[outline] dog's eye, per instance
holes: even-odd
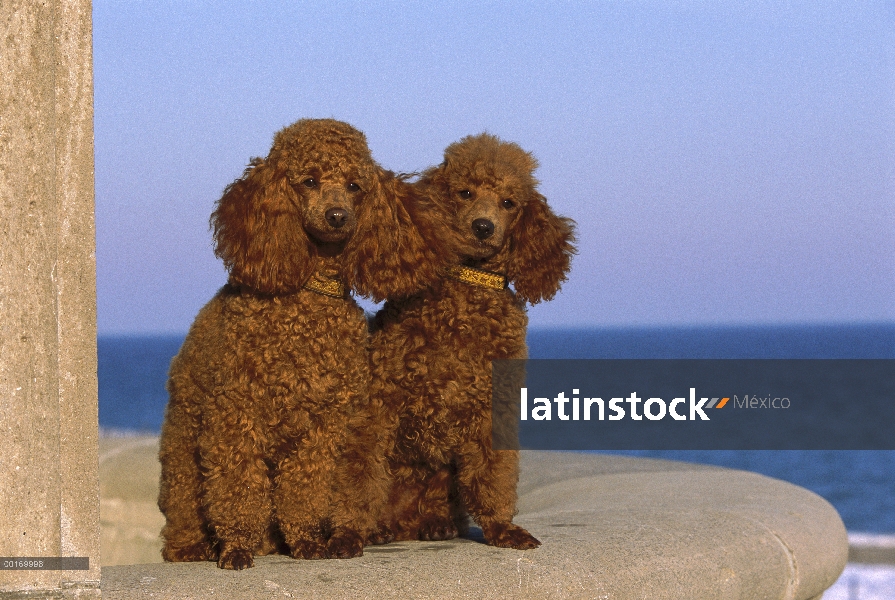
[[[347,188],[349,192],[357,192],[361,189],[359,185],[353,182],[347,184]]]
[[[472,192],[469,190],[461,190],[458,192],[458,196],[464,200],[469,199],[472,197]]]
[[[305,187],[310,188],[315,188],[317,185],[317,181],[313,178],[307,178],[301,182]]]
[[[511,209],[515,207],[516,203],[511,199],[503,199],[501,203],[504,208],[507,209]]]

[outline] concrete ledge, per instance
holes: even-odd
[[[858,533],[851,533],[849,537],[849,563],[889,565],[895,565],[895,535],[881,535]]]
[[[299,561],[280,556],[258,558],[255,568],[240,572],[219,571],[213,563],[129,565],[103,567],[103,598],[385,598],[640,598],[661,599],[816,598],[837,579],[845,566],[849,544],[840,517],[824,499],[797,486],[751,473],[690,464],[606,455],[528,452],[523,455],[519,522],[543,541],[541,549],[523,552],[489,547],[475,539],[446,542],[405,542],[367,549],[363,557],[351,560]],[[150,476],[146,468],[130,469],[115,484],[113,463],[129,463],[128,454],[145,455],[155,450],[151,442],[138,439],[120,443],[131,447],[116,453],[108,441],[101,445],[101,477],[105,508],[113,498],[105,498],[129,478]]]

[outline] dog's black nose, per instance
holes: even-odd
[[[483,240],[488,238],[494,233],[494,224],[490,220],[481,218],[473,220],[472,227],[473,232],[478,239]]]
[[[341,208],[330,208],[325,213],[325,219],[330,226],[334,228],[340,228],[346,224],[348,218],[348,214],[346,210]]]

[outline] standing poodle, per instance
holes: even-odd
[[[325,119],[299,121],[277,133],[268,158],[253,160],[243,176],[227,187],[211,217],[216,252],[230,273],[228,282],[198,315],[170,369],[169,402],[162,430],[160,456],[162,467],[159,506],[165,517],[163,557],[169,561],[217,560],[220,568],[239,569],[253,566],[253,556],[274,550],[279,540],[296,559],[358,556],[376,524],[376,509],[385,502],[388,481],[383,457],[366,451],[375,441],[381,405],[370,401],[369,336],[364,313],[349,294],[350,290],[379,299],[389,295],[409,293],[437,277],[438,259],[413,224],[405,205],[407,184],[373,161],[363,134],[346,123]]]
[[[424,172],[415,187],[429,207],[428,218],[436,222],[435,241],[449,248],[460,259],[429,289],[406,299],[390,300],[377,316],[373,345],[373,396],[384,401],[396,423],[389,463],[394,479],[389,505],[380,527],[400,539],[449,539],[464,531],[467,511],[481,527],[486,541],[491,545],[521,549],[535,548],[541,543],[524,529],[511,523],[516,510],[518,451],[492,449],[492,360],[527,357],[525,303],[552,299],[566,275],[574,249],[573,221],[554,215],[537,189],[535,158],[515,144],[484,134],[464,139],[446,148],[443,164]]]

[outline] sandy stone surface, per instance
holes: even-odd
[[[801,600],[815,598],[836,581],[845,566],[848,550],[847,534],[836,512],[825,500],[800,487],[752,473],[691,464],[605,455],[538,452],[523,453],[518,522],[544,542],[541,548],[525,552],[488,547],[478,538],[439,542],[406,542],[368,548],[363,557],[349,560],[296,561],[284,556],[259,557],[253,569],[237,572],[218,570],[214,563],[169,564],[160,562],[158,533],[164,521],[154,504],[159,472],[156,437],[102,438],[100,446],[104,598],[459,598],[582,598],[721,599],[783,598]]]
[[[156,504],[160,471],[158,459],[158,437],[142,436],[138,437],[101,437],[99,444],[101,556],[102,566],[152,563],[161,563],[161,542],[158,535],[165,521]]]

